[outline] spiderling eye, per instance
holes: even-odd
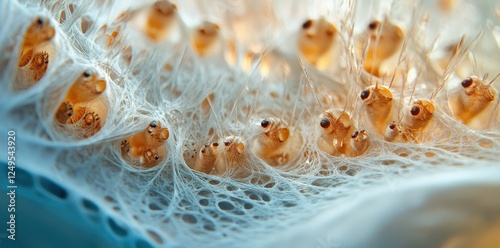
[[[156,121],[152,121],[150,124],[150,128],[151,127],[155,128],[157,125]]]
[[[379,22],[377,21],[373,21],[368,25],[368,29],[373,30],[377,29],[379,25]]]
[[[320,126],[323,128],[328,128],[330,126],[330,122],[327,118],[323,118],[320,123]]]
[[[370,94],[370,91],[367,89],[366,89],[362,91],[360,95],[361,99],[364,100],[368,98]]]
[[[43,25],[45,22],[45,18],[41,17],[40,16],[37,20],[37,22],[39,25]]]
[[[87,78],[91,76],[91,74],[92,74],[90,70],[86,70],[83,72],[83,76]]]
[[[419,114],[420,112],[420,108],[417,106],[413,106],[410,112],[411,112],[412,115],[415,116]]]
[[[352,134],[351,138],[356,138],[358,136],[359,132],[357,131],[356,131]]]
[[[310,20],[305,21],[302,26],[303,29],[307,29],[311,27],[313,23],[313,21],[309,19]]]
[[[264,129],[265,128],[269,126],[269,120],[268,119],[264,119],[261,123],[261,125]]]
[[[463,88],[467,88],[471,86],[473,82],[472,78],[469,77],[467,78],[461,82],[461,84]]]

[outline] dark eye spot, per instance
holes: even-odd
[[[261,123],[261,125],[264,129],[265,128],[269,126],[269,120],[268,119],[264,119]]]
[[[471,86],[473,82],[472,78],[469,77],[467,78],[461,82],[461,85],[464,87],[462,88],[467,88]]]
[[[91,74],[92,74],[90,70],[85,70],[83,74],[83,76],[87,78],[91,76]]]
[[[367,99],[370,95],[370,91],[367,89],[366,89],[362,91],[360,95],[361,99],[363,100]]]
[[[313,21],[309,19],[310,20],[305,21],[302,26],[303,29],[307,29],[311,27],[313,23]]]
[[[43,25],[45,22],[45,18],[41,17],[40,16],[37,20],[37,22],[39,25]]]
[[[330,122],[327,118],[323,118],[320,123],[320,126],[323,128],[328,128],[330,126]]]
[[[389,127],[392,131],[393,130],[396,128],[396,124],[394,123],[393,123],[389,125]]]
[[[205,153],[205,148],[202,148],[201,151],[203,153]]]
[[[216,146],[220,145],[216,142],[212,144],[214,147],[218,147]]]
[[[417,106],[413,106],[410,112],[411,112],[412,115],[415,116],[419,114],[420,112],[420,108]]]
[[[377,29],[379,25],[379,22],[377,21],[372,21],[370,24],[369,22],[368,29],[373,30]]]
[[[159,156],[157,155],[155,155],[155,160],[158,160],[159,158]]]
[[[156,121],[153,121],[150,123],[150,127],[154,127],[153,128],[157,127],[157,125]]]
[[[226,141],[224,142],[225,146],[229,146],[230,145],[230,141]]]
[[[358,136],[359,132],[357,131],[356,131],[352,134],[351,138],[356,138]]]

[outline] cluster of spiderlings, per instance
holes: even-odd
[[[484,4],[471,1],[425,1],[420,7],[415,2],[369,1],[282,2],[278,1],[145,1],[19,1],[2,1],[0,20],[21,20],[2,28],[0,42],[1,97],[4,104],[1,115],[8,118],[2,127],[16,126],[27,142],[45,151],[43,166],[27,163],[22,166],[28,171],[50,178],[55,171],[63,178],[54,179],[70,191],[75,190],[96,202],[105,213],[157,245],[234,245],[277,232],[312,215],[311,209],[326,209],[328,202],[395,178],[437,171],[441,168],[470,165],[472,161],[496,161],[500,145],[500,113],[498,91],[500,66],[487,60],[500,54],[498,30],[498,13],[484,11]]]

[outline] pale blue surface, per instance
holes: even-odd
[[[130,242],[130,239],[116,237],[109,232],[109,228],[103,225],[99,212],[99,208],[92,208],[96,205],[87,205],[87,209],[76,204],[82,204],[81,200],[77,201],[65,190],[60,191],[54,190],[62,199],[44,189],[34,189],[35,179],[23,170],[16,168],[16,186],[17,184],[16,197],[16,240],[12,241],[6,237],[7,230],[8,213],[7,209],[8,203],[6,179],[1,180],[0,192],[2,196],[0,200],[0,217],[2,225],[0,233],[0,248],[27,248],[31,247],[46,248],[69,247],[73,248],[130,247],[150,247],[143,241]],[[6,178],[7,174],[6,165],[2,163],[1,176]]]

